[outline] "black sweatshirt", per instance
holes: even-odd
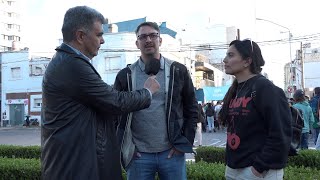
[[[291,116],[289,106],[283,90],[276,86],[261,75],[257,75],[238,85],[236,96],[232,100],[229,105],[227,145],[226,154],[226,161],[228,166],[235,169],[253,166],[257,171],[261,173],[270,169],[280,169],[285,167],[287,160],[291,139]]]

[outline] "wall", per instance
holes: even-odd
[[[1,53],[2,67],[2,77],[1,104],[2,114],[6,113],[6,118],[4,119],[2,115],[2,120],[9,120],[10,118],[9,112],[10,110],[9,108],[11,104],[25,104],[24,111],[24,115],[31,115],[30,119],[31,118],[38,118],[40,121],[40,115],[41,107],[36,107],[35,103],[35,99],[42,99],[41,90],[42,80],[43,74],[50,60],[51,59],[45,58],[34,58],[30,60],[28,51],[21,51],[17,52],[9,52]],[[19,73],[14,73],[14,68],[20,68]]]

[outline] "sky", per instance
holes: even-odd
[[[227,26],[234,26],[240,29],[240,39],[250,38],[257,42],[284,39],[288,39],[289,35],[286,31],[290,30],[293,39],[298,39],[291,42],[291,47],[292,59],[296,49],[300,47],[300,40],[302,36],[310,35],[320,33],[320,24],[318,21],[318,9],[320,6],[320,1],[316,0],[306,0],[302,1],[294,0],[289,1],[271,0],[199,0],[195,1],[169,0],[154,1],[146,0],[136,0],[132,1],[128,0],[21,0],[23,9],[23,20],[24,24],[22,28],[26,45],[32,52],[53,52],[58,43],[58,39],[62,37],[61,30],[64,13],[71,7],[81,5],[86,5],[96,9],[102,13],[111,23],[138,18],[147,17],[159,22],[165,21],[178,31],[185,29],[184,33],[191,43],[198,43],[197,39],[201,36],[203,29],[215,24],[223,24]],[[289,62],[290,56],[290,47],[288,42],[284,44],[277,44],[265,45],[261,47],[267,65],[265,69],[272,73],[275,67],[283,69],[284,63]],[[313,37],[307,41],[312,43],[312,47],[320,47],[319,40],[315,41]],[[260,18],[271,21],[285,27],[283,28],[266,21],[256,20],[256,18]]]

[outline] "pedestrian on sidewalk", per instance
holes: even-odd
[[[211,131],[217,132],[215,131],[214,120],[214,106],[213,108],[212,103],[208,103],[207,106],[205,113],[207,118],[208,128],[209,133],[213,132]]]
[[[196,134],[195,136],[199,146],[202,146],[202,123],[205,123],[205,115],[201,104],[199,102],[198,107],[198,114],[197,125]]]
[[[304,122],[304,127],[302,128],[301,141],[301,149],[308,149],[309,139],[309,133],[314,122],[314,116],[312,110],[312,109],[309,105],[309,104],[305,98],[305,94],[303,90],[299,89],[297,90],[296,90],[293,96],[294,100],[294,104],[293,107],[299,109],[302,113],[303,118]]]

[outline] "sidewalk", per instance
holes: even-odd
[[[38,126],[32,126],[28,127],[22,126],[9,126],[5,127],[0,127],[0,131],[3,130],[12,130],[27,129],[39,129],[42,127]]]

